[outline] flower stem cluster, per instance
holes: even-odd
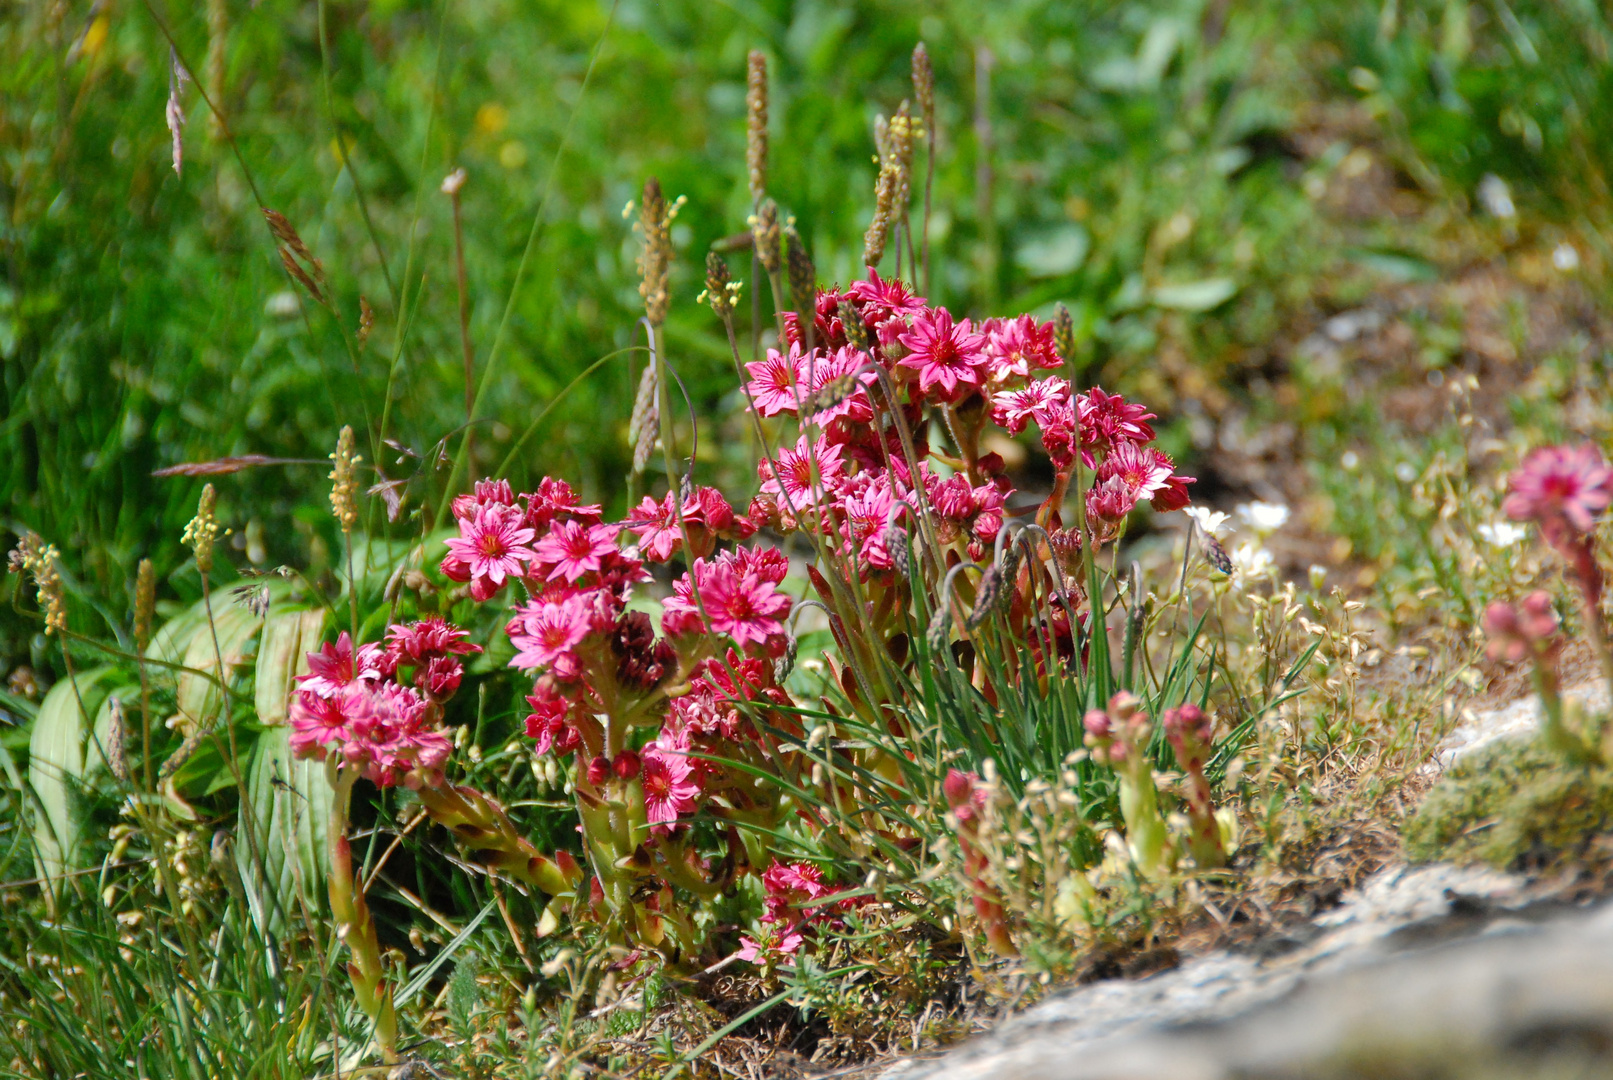
[[[1613,689],[1613,648],[1609,644],[1602,608],[1605,579],[1597,557],[1595,530],[1599,516],[1613,503],[1613,472],[1595,445],[1541,447],[1529,453],[1509,478],[1503,509],[1512,520],[1535,523],[1545,541],[1567,563],[1567,575],[1579,594],[1584,629],[1609,685]],[[1548,742],[1574,760],[1592,760],[1601,755],[1593,746],[1595,739],[1572,729],[1560,691],[1558,668],[1560,638],[1550,596],[1538,590],[1517,606],[1497,601],[1484,612],[1483,626],[1491,641],[1487,650],[1492,660],[1533,660],[1535,684],[1544,715],[1543,734]]]

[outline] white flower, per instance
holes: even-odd
[[[1246,541],[1235,548],[1229,555],[1234,567],[1233,578],[1243,580],[1265,576],[1275,569],[1275,560],[1271,552],[1259,544]]]
[[[1183,511],[1192,518],[1202,532],[1209,537],[1219,537],[1225,530],[1226,523],[1229,519],[1229,514],[1200,506],[1189,506]]]
[[[1239,505],[1236,509],[1239,516],[1252,530],[1262,537],[1271,535],[1283,526],[1290,518],[1290,510],[1286,505],[1278,503],[1269,503],[1258,501]]]
[[[1552,262],[1557,269],[1565,273],[1570,273],[1578,269],[1580,261],[1577,250],[1573,245],[1567,242],[1562,242],[1552,251]]]
[[[1477,532],[1491,545],[1498,548],[1505,548],[1514,546],[1526,536],[1527,532],[1525,526],[1502,520],[1477,525]]]

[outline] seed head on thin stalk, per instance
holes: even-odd
[[[638,226],[643,236],[643,246],[638,263],[641,274],[640,293],[644,300],[647,320],[657,329],[664,323],[670,304],[669,274],[672,252],[669,232],[671,223],[683,202],[681,198],[674,204],[667,204],[657,178],[651,177],[645,182]]]
[[[358,633],[357,586],[353,572],[353,544],[352,535],[358,519],[357,497],[359,486],[357,465],[362,460],[354,451],[354,436],[351,426],[344,426],[340,433],[336,450],[330,457],[333,463],[333,470],[329,477],[333,482],[330,499],[334,515],[340,524],[346,540],[346,552],[352,628],[352,634],[356,638]]]
[[[782,267],[781,256],[781,231],[776,203],[771,199],[765,199],[750,220],[756,253],[765,271],[770,275],[778,273]]]
[[[792,300],[804,332],[810,337],[816,313],[816,274],[812,260],[800,235],[792,221],[783,228],[786,242],[786,261]]]
[[[1068,364],[1073,361],[1076,348],[1074,325],[1070,311],[1061,300],[1055,304],[1054,321],[1054,334],[1055,348],[1059,356]]]
[[[628,440],[633,450],[633,472],[635,476],[642,474],[647,466],[654,449],[659,431],[659,377],[657,365],[653,361],[646,366],[639,382],[629,426]]]
[[[358,516],[356,497],[359,490],[358,465],[363,459],[354,452],[354,434],[351,426],[344,426],[340,433],[336,450],[329,456],[333,463],[333,470],[329,477],[333,482],[330,499],[334,515],[339,522],[344,533],[351,534],[356,527]]]
[[[204,486],[199,501],[197,513],[187,525],[182,535],[182,543],[192,548],[199,569],[204,575],[210,572],[213,562],[213,551],[216,541],[222,532],[215,515],[216,491],[210,482]]]
[[[33,580],[39,605],[45,616],[46,635],[66,629],[65,601],[58,566],[59,554],[54,545],[47,544],[36,533],[28,532],[23,535],[19,544],[9,555],[8,568],[11,573],[29,574]]]
[[[896,161],[890,150],[890,134],[888,121],[881,114],[875,122],[876,161],[880,167],[876,181],[874,214],[865,236],[864,263],[870,267],[876,266],[883,256],[896,215],[896,198],[899,186]]]
[[[889,122],[887,139],[888,155],[894,162],[896,169],[897,185],[893,210],[897,213],[905,215],[910,199],[911,170],[917,124],[911,115],[909,103],[905,99]]]
[[[768,103],[767,58],[761,51],[752,50],[747,57],[747,148],[746,157],[750,191],[753,205],[759,206],[766,195],[768,155]]]
[[[706,289],[697,297],[697,301],[710,306],[719,319],[726,321],[733,316],[742,287],[742,282],[732,281],[726,261],[716,251],[707,253],[706,268]]]

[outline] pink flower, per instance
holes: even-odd
[[[597,505],[581,505],[575,492],[567,482],[546,477],[541,480],[537,491],[524,496],[529,502],[528,524],[536,530],[541,530],[555,520],[560,519],[580,521],[584,524],[597,524],[600,519],[601,506]]]
[[[747,936],[740,936],[741,948],[733,955],[740,960],[759,965],[776,962],[796,952],[804,942],[804,937],[799,931],[789,930],[776,939],[769,938],[766,942],[759,942]]]
[[[617,554],[615,540],[619,525],[587,525],[574,521],[557,521],[546,537],[537,544],[535,562],[550,568],[546,576],[550,581],[562,577],[573,584],[588,573],[600,571],[604,556]]]
[[[520,608],[512,627],[519,623],[518,632],[510,632],[510,639],[519,651],[509,662],[509,666],[524,670],[551,667],[563,658],[591,632],[591,610],[586,597],[578,594],[558,603],[532,601]]]
[[[916,315],[924,311],[926,306],[925,300],[912,294],[904,283],[898,279],[882,280],[875,269],[870,268],[868,281],[852,281],[847,291],[861,303],[863,317],[869,324],[877,324],[894,317],[898,320],[907,315]]]
[[[762,581],[777,585],[788,575],[789,567],[788,557],[778,548],[768,547],[736,548],[718,557],[719,561],[724,561],[730,564],[738,575],[754,574]]]
[[[323,760],[331,743],[346,743],[348,735],[348,724],[367,713],[367,695],[362,688],[348,685],[326,697],[304,689],[293,698],[289,719],[293,731],[289,741],[294,757]]]
[[[746,385],[746,390],[756,411],[766,418],[782,413],[793,414],[797,411],[798,397],[804,398],[808,391],[799,385],[801,374],[805,369],[799,345],[791,345],[787,356],[774,349],[769,349],[765,360],[746,363],[745,367],[752,377]]]
[[[676,823],[680,815],[693,813],[701,789],[692,779],[693,768],[684,756],[664,753],[653,745],[645,747],[641,757],[642,771],[641,778],[647,821],[652,825],[671,825]]]
[[[440,617],[434,617],[408,624],[392,624],[387,630],[386,653],[411,666],[421,665],[437,657],[481,654],[482,647],[469,642],[469,631],[450,624]]]
[[[1034,381],[1022,389],[999,392],[992,396],[992,420],[1014,435],[1023,431],[1028,421],[1034,421],[1040,426],[1046,426],[1055,406],[1062,405],[1066,416],[1069,411],[1069,386],[1062,378],[1051,377]]]
[[[470,577],[473,594],[478,600],[485,600],[503,586],[508,577],[519,577],[525,573],[525,562],[534,558],[533,548],[527,546],[534,535],[533,529],[522,526],[520,514],[509,507],[493,504],[478,509],[475,517],[459,521],[461,536],[445,541],[453,558],[464,566]]]
[[[649,561],[659,563],[668,561],[682,545],[681,531],[676,519],[676,497],[670,492],[659,502],[649,495],[644,496],[639,505],[629,511],[627,530],[638,536],[640,553]]]
[[[713,631],[727,636],[743,649],[747,644],[764,645],[769,638],[782,633],[783,627],[779,619],[789,611],[792,602],[788,596],[777,592],[773,584],[762,580],[753,573],[740,576],[731,566],[718,563],[699,579],[700,596]]]
[[[1594,528],[1595,520],[1613,501],[1613,470],[1608,467],[1596,445],[1586,443],[1576,447],[1557,446],[1535,449],[1509,477],[1509,493],[1503,505],[1504,510],[1513,520],[1532,520],[1549,530],[1556,521],[1565,522],[1580,533],[1588,533]]]
[[[343,630],[335,643],[324,643],[319,651],[306,654],[310,673],[295,677],[300,689],[322,697],[333,697],[344,687],[359,679],[372,680],[382,677],[378,669],[379,651],[374,645],[366,645],[358,651],[356,656],[350,636]]]
[[[765,481],[759,489],[763,492],[781,496],[781,504],[787,509],[798,511],[817,502],[812,473],[815,464],[818,484],[827,498],[836,488],[845,470],[840,448],[829,443],[822,436],[809,448],[804,435],[793,449],[781,449],[776,460],[763,458],[758,466],[758,473]]]
[[[847,345],[830,356],[807,361],[802,365],[803,401],[809,400],[817,406],[811,417],[821,426],[827,427],[835,421],[843,418],[852,423],[865,423],[873,418],[872,405],[865,388],[878,380],[867,354]]]
[[[516,500],[513,490],[508,482],[501,479],[495,480],[479,480],[474,485],[473,493],[457,496],[452,503],[452,512],[456,519],[474,519],[480,510],[491,506],[514,507]]]
[[[332,749],[337,749],[342,767],[359,769],[377,786],[392,786],[402,780],[412,785],[441,782],[440,770],[452,748],[443,732],[423,726],[428,713],[426,701],[412,689],[391,683],[369,683],[354,681],[328,700],[306,690],[300,693],[291,710],[292,748],[297,757],[324,759]]]
[[[575,730],[567,723],[570,704],[566,699],[544,697],[535,692],[526,698],[533,710],[525,719],[525,726],[528,736],[536,740],[535,750],[540,755],[554,750],[559,754],[569,753],[579,744],[580,740]]]
[[[888,483],[868,486],[861,494],[849,496],[843,501],[842,509],[846,517],[848,542],[859,545],[858,555],[867,565],[876,569],[890,569],[892,565],[886,539],[890,529],[896,525],[906,505],[894,495]]]
[[[971,321],[967,318],[955,325],[949,312],[941,307],[915,316],[911,331],[900,336],[899,341],[911,351],[899,362],[899,366],[917,370],[922,393],[929,394],[935,386],[941,389],[940,397],[948,401],[955,397],[959,385],[977,386],[981,380],[979,367],[984,361],[984,336],[973,332]]]
[[[1059,368],[1063,362],[1055,350],[1053,325],[1049,323],[1038,325],[1033,316],[1027,314],[1011,319],[990,319],[981,325],[986,337],[985,352],[989,377],[993,383],[1003,383],[1018,378],[1028,378],[1032,370]]]
[[[1102,451],[1121,441],[1145,443],[1155,439],[1155,432],[1146,421],[1155,418],[1143,405],[1125,402],[1119,395],[1108,395],[1097,386],[1078,398],[1077,402],[1082,446],[1088,450]]]
[[[1160,451],[1128,442],[1122,442],[1114,445],[1108,456],[1098,468],[1096,475],[1099,483],[1116,477],[1124,483],[1134,502],[1148,498],[1165,487],[1172,475],[1173,465],[1170,459]]]

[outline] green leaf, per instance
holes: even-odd
[[[215,603],[212,630],[207,626],[204,614],[202,624],[190,639],[183,661],[184,666],[193,670],[180,673],[178,681],[177,709],[191,730],[206,730],[216,722],[224,708],[224,696],[215,679],[228,684],[236,670],[252,658],[253,644],[264,620],[245,607]]]
[[[104,666],[58,682],[46,696],[35,719],[30,737],[28,782],[37,802],[33,831],[37,875],[52,883],[58,882],[68,870],[74,868],[80,833],[80,816],[76,789],[84,774],[84,741],[86,729],[84,710],[98,709],[107,694],[104,685],[116,669]]]
[[[1238,286],[1232,279],[1222,277],[1205,279],[1189,282],[1156,286],[1152,291],[1152,302],[1158,307],[1191,312],[1202,312],[1214,309],[1233,297],[1238,291]]]
[[[1015,263],[1031,278],[1057,277],[1072,273],[1079,268],[1088,253],[1090,241],[1085,229],[1075,224],[1068,224],[1047,230],[1022,242],[1015,253]]]
[[[288,706],[296,675],[308,672],[306,653],[318,648],[326,623],[326,611],[322,608],[273,611],[264,624],[258,661],[255,701],[259,720],[267,725],[257,742],[246,783],[255,846],[243,834],[235,845],[237,863],[253,920],[263,934],[282,934],[289,911],[300,901],[310,913],[320,911],[328,863],[327,840],[332,794],[320,763],[293,758],[289,745]],[[243,814],[240,830],[247,828],[247,815]],[[262,862],[261,869],[254,857],[254,846]]]

